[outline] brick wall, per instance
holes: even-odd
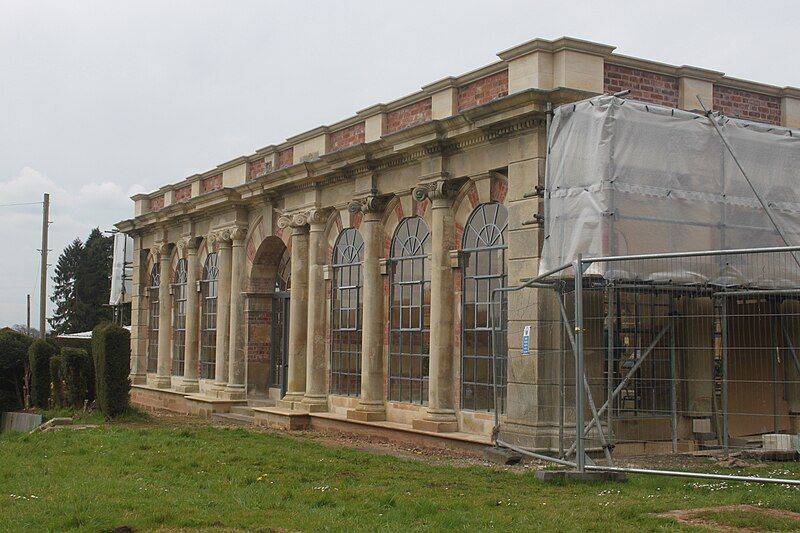
[[[460,112],[466,109],[482,105],[494,100],[508,95],[508,70],[489,76],[485,77],[458,88],[457,94],[458,110]]]
[[[355,145],[365,142],[365,122],[361,122],[348,127],[331,133],[329,137],[329,141],[330,151],[333,152]]]
[[[279,170],[293,165],[293,147],[291,147],[281,151],[277,153],[277,169]]]
[[[431,120],[431,98],[403,107],[387,113],[387,133],[391,133],[417,125]]]
[[[251,181],[265,174],[271,170],[271,161],[269,165],[268,165],[265,159],[259,159],[261,160],[251,161],[249,169],[247,179],[247,181]]]
[[[222,188],[222,173],[206,178],[201,181],[201,193],[206,193],[217,190]]]
[[[630,89],[631,93],[627,97],[636,100],[673,107],[678,107],[679,99],[679,88],[678,79],[672,76],[606,63],[604,67],[604,91],[612,93]]]
[[[724,86],[714,85],[713,92],[713,109],[727,116],[771,124],[779,125],[781,121],[781,111],[780,98],[772,96]]]
[[[164,195],[160,195],[160,196],[150,199],[149,206],[151,212],[158,211],[164,207],[165,200]]]
[[[174,199],[175,203],[180,202],[188,201],[191,197],[191,184],[177,189],[174,192]]]

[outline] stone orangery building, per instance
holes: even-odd
[[[467,74],[441,79],[390,103],[374,105],[334,124],[319,127],[135,198],[135,217],[117,225],[135,241],[132,305],[132,398],[137,404],[205,415],[221,413],[277,428],[336,428],[416,440],[466,445],[488,443],[494,426],[489,309],[490,290],[537,275],[542,239],[540,219],[548,108],[604,93],[631,89],[630,98],[683,109],[698,109],[696,94],[725,115],[793,127],[800,127],[800,90],[745,81],[700,68],[668,65],[616,54],[611,46],[562,37],[553,41],[537,39],[499,53],[498,61]],[[547,430],[554,423],[537,404],[536,384],[513,376],[537,374],[535,358],[515,359],[499,377],[503,432],[520,437]],[[520,339],[508,338],[508,352],[520,351]]]

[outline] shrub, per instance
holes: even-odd
[[[65,404],[64,389],[64,383],[62,373],[62,358],[58,355],[53,355],[49,361],[49,370],[51,386],[51,398],[53,407],[63,407]]]
[[[129,376],[130,370],[130,333],[124,328],[112,323],[105,323],[96,327],[93,331],[93,344],[92,348],[95,364],[97,402],[101,410],[107,417],[112,418],[122,413],[127,407],[129,402],[130,384]]]
[[[59,347],[60,351],[66,348],[71,348],[80,349],[88,353],[89,359],[89,372],[90,372],[87,383],[87,395],[85,398],[90,402],[94,401],[96,396],[95,389],[95,370],[93,362],[92,345],[92,339],[88,338],[73,339],[55,338],[55,341]]]
[[[31,345],[28,351],[30,371],[31,376],[30,381],[30,388],[31,404],[36,407],[47,408],[50,390],[50,360],[55,352],[51,345],[46,341],[42,339],[37,339]]]
[[[65,405],[81,408],[85,400],[90,400],[89,395],[90,384],[94,377],[93,367],[93,363],[90,357],[84,349],[66,347],[61,349],[61,373],[65,388]]]
[[[9,328],[2,328],[0,332],[0,411],[20,409],[24,407],[24,379],[28,356],[28,349],[33,341],[32,337],[16,332]]]

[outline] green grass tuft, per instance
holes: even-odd
[[[125,525],[138,530],[168,529],[315,530],[356,531],[393,530],[626,530],[689,529],[672,519],[653,516],[670,510],[746,503],[800,512],[800,491],[794,488],[737,483],[698,482],[686,479],[633,476],[624,484],[542,484],[531,473],[433,464],[327,446],[300,437],[209,427],[130,427],[117,421],[91,429],[33,434],[0,433],[0,531],[82,530],[99,532]],[[800,465],[780,466],[791,471],[787,477],[800,477]],[[135,412],[129,416],[138,422],[147,417]],[[751,473],[767,474],[769,466]],[[782,524],[770,522],[768,528],[781,528]]]

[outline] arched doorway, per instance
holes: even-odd
[[[286,354],[288,335],[290,272],[290,253],[281,239],[275,236],[269,236],[262,241],[255,253],[249,275],[248,284],[246,316],[247,350],[247,383],[248,399],[278,399],[285,394],[287,361]]]

